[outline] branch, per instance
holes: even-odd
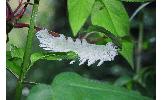
[[[35,25],[36,19],[35,20],[38,10],[38,8],[39,0],[35,0],[34,3],[32,13],[29,27],[27,39],[25,50],[24,57],[24,58],[21,68],[22,66],[21,74],[16,87],[16,91],[15,100],[19,100],[21,99],[21,95],[23,86],[23,84],[22,84],[24,79],[27,72],[28,66],[29,68],[30,60],[30,59],[32,47],[33,38],[35,33],[35,27],[34,29]]]
[[[132,21],[133,18],[145,7],[152,2],[148,2],[146,3],[145,3],[138,7],[132,15],[129,20],[130,21]]]

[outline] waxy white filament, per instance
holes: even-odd
[[[49,34],[47,29],[44,30],[41,30],[36,33],[36,35],[40,42],[40,47],[43,47],[43,49],[48,50],[54,52],[67,52],[72,51],[78,54],[80,63],[79,65],[81,65],[88,61],[88,66],[89,66],[96,62],[96,61],[100,61],[99,62],[97,66],[99,66],[105,61],[112,61],[117,54],[118,56],[117,47],[111,42],[110,42],[105,45],[101,45],[89,44],[84,38],[82,41],[78,39],[77,38],[74,42],[73,39],[70,37],[67,38],[62,34],[61,33],[59,37],[55,37],[50,34]],[[71,64],[76,61],[71,61],[70,64]]]

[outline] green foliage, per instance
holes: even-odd
[[[152,99],[142,96],[138,93],[137,92],[129,91],[123,88],[117,87],[106,83],[102,83],[94,80],[90,80],[82,77],[77,74],[70,72],[65,72],[67,73],[63,73],[55,77],[55,78],[53,81],[51,86],[47,85],[42,85],[44,84],[37,85],[34,87],[32,89],[27,99],[28,100],[86,100],[107,100],[108,97],[109,99],[110,100],[152,100]],[[41,96],[43,98],[40,98],[40,94]]]
[[[66,52],[68,53],[62,52],[54,53],[50,53],[36,52],[37,53],[33,53],[30,58],[31,62],[31,66],[32,65],[37,61],[41,59],[48,60],[56,60],[61,61],[59,60],[63,60],[67,59],[65,60],[74,59],[78,56],[73,52]]]
[[[9,34],[9,40],[8,44],[13,45],[20,48],[26,47],[25,46],[27,34],[27,28],[19,29],[13,28]]]
[[[16,57],[17,58],[21,58],[23,60],[24,53],[24,49],[22,48],[17,48],[16,46],[12,46],[11,49],[11,54],[12,58]]]
[[[22,81],[24,81],[25,76],[27,72],[27,70],[29,67],[31,52],[32,52],[33,38],[36,31],[35,29],[36,23],[36,18],[38,10],[38,8],[39,0],[34,0],[34,2],[31,16],[29,28],[27,37],[27,41],[26,42],[24,55],[23,60],[21,67],[22,67],[21,74],[17,83],[16,89],[15,100],[20,100],[21,98],[22,88],[23,86]]]
[[[132,81],[132,78],[130,76],[126,75],[120,77],[115,81],[114,85],[117,86],[122,86],[127,84]]]
[[[11,47],[11,51],[8,51],[7,53],[6,64],[7,68],[11,73],[12,71],[12,74],[16,76],[18,78],[19,78],[21,71],[21,67],[20,67],[22,63],[23,59],[24,51],[25,50],[21,48],[17,48],[17,47],[12,45]]]
[[[21,67],[19,65],[12,61],[8,60],[6,60],[6,67],[15,77],[19,78],[21,71]]]
[[[154,66],[154,61],[148,63],[151,63],[150,66],[145,66],[145,62],[140,61],[141,65],[139,70],[135,74],[133,69],[136,69],[134,65],[134,58],[136,58],[135,52],[134,52],[137,48],[134,49],[134,39],[126,39],[127,37],[131,37],[129,33],[129,18],[127,13],[121,1],[130,2],[147,2],[146,5],[150,4],[152,0],[68,0],[68,15],[71,28],[75,37],[80,30],[79,38],[82,38],[82,32],[81,28],[87,33],[84,34],[88,42],[91,43],[88,39],[91,38],[92,42],[100,45],[104,44],[111,41],[112,42],[119,47],[119,52],[126,60],[132,67],[133,71],[130,71],[128,67],[122,66],[123,63],[116,65],[116,62],[105,64],[99,71],[97,68],[87,67],[78,67],[72,68],[76,65],[74,64],[71,66],[73,67],[61,66],[57,62],[54,69],[52,63],[46,63],[40,66],[39,65],[40,69],[33,74],[29,73],[29,76],[32,76],[31,80],[35,80],[34,77],[46,76],[45,79],[48,76],[52,76],[63,71],[76,71],[79,73],[81,73],[87,77],[100,79],[106,81],[106,83],[92,80],[82,77],[77,74],[69,72],[58,75],[54,78],[51,85],[39,84],[35,86],[31,89],[27,100],[94,100],[153,100],[145,96],[155,98],[155,80],[156,72]],[[60,52],[50,53],[40,51],[33,53],[37,48],[32,48],[34,43],[33,38],[35,34],[35,26],[42,26],[50,29],[52,25],[50,24],[58,24],[58,29],[63,26],[62,23],[56,23],[52,21],[54,13],[53,10],[53,2],[56,2],[60,0],[53,1],[53,0],[48,1],[44,0],[39,3],[39,11],[37,19],[37,25],[35,17],[37,16],[38,4],[38,0],[32,0],[31,2],[35,1],[33,5],[33,10],[31,10],[32,5],[25,13],[25,18],[24,16],[17,22],[26,23],[30,23],[29,32],[27,41],[27,28],[19,29],[13,28],[9,34],[9,40],[7,50],[6,68],[14,75],[18,78],[16,93],[16,100],[19,100],[22,95],[22,89],[25,82],[24,79],[29,69],[31,69],[33,65],[38,65],[42,62],[35,64],[33,64],[39,60],[55,60],[59,61],[64,60],[75,60],[78,56],[73,52]],[[144,26],[145,32],[150,32],[143,40],[141,43],[146,52],[152,49],[154,38],[154,18],[155,13],[152,13],[153,16],[147,15],[155,11],[151,9],[146,12],[143,8],[143,17],[144,23],[139,18],[138,21],[135,17],[131,20],[133,31],[138,29],[138,23],[141,22]],[[87,34],[92,32],[98,33],[93,36]],[[140,55],[145,58],[146,57],[141,50]],[[10,31],[10,27],[7,23],[7,31]],[[154,49],[148,55],[154,55]],[[64,19],[60,18],[61,21],[66,18],[64,15],[63,18]],[[119,87],[121,86],[125,87],[129,90]],[[48,66],[48,68],[46,67],[44,72],[44,66]],[[100,41],[93,42],[95,39]],[[26,43],[27,44],[26,49],[24,49]],[[69,32],[69,29],[64,29],[67,31]],[[149,35],[153,32],[153,36]],[[115,83],[112,85],[107,83]],[[139,92],[132,91],[134,89]],[[32,16],[30,16],[31,11],[32,11]],[[41,77],[40,80],[45,80]],[[60,4],[65,0],[62,0]],[[25,50],[26,51],[25,56],[24,54]],[[56,6],[61,7],[60,5]],[[83,28],[84,23],[85,25],[83,29]],[[48,7],[45,5],[49,5]],[[64,69],[62,68],[67,67]],[[140,92],[141,94],[137,93]]]
[[[97,1],[93,0],[84,0],[80,1],[76,0],[68,0],[68,5],[69,17],[69,21],[71,25],[71,27],[73,31],[74,36],[76,36],[78,32],[85,22],[90,13],[91,13],[92,13],[91,18],[92,22],[92,24],[101,26],[105,28],[111,32],[112,33],[119,36],[124,36],[128,34],[129,30],[129,19],[124,7],[123,6],[121,2],[117,0],[99,0]],[[93,10],[92,7],[94,3],[94,5]],[[94,2],[94,1],[95,1],[95,5]]]
[[[31,89],[30,94],[27,99],[28,100],[56,100],[54,99],[53,98],[53,91],[51,86],[50,85],[40,84],[35,86]]]
[[[101,26],[105,28],[115,35],[120,36],[124,36],[128,34],[129,32],[129,19],[124,7],[123,6],[121,2],[117,0],[99,0],[101,1],[96,1],[93,9],[91,18],[92,22],[93,25],[97,25]]]
[[[50,25],[54,22],[52,21],[50,20],[53,20],[53,18],[56,13],[53,9],[54,7],[54,1],[52,0],[48,0],[48,2],[45,0],[40,0],[39,5],[37,19],[37,25],[40,25],[46,28],[51,29],[52,26]],[[48,5],[49,6],[44,6],[44,5]]]
[[[137,81],[139,83],[144,87],[146,87],[146,82],[144,81],[147,81],[149,76],[153,77],[151,76],[155,75],[155,69],[154,69],[151,67],[145,67],[147,68],[142,68],[139,72],[134,75],[133,80]]]
[[[134,62],[133,56],[134,52],[133,54],[134,50],[134,43],[131,41],[126,40],[122,40],[122,50],[118,52],[128,61],[128,63],[132,66],[130,67],[134,68],[134,63],[133,60]]]
[[[77,34],[77,33],[83,25],[90,14],[94,3],[96,1],[94,0],[68,0],[68,11],[70,24],[73,32],[73,35],[76,36]]]
[[[21,72],[21,67],[20,67],[22,63],[24,54],[24,49],[22,48],[18,48],[14,46],[12,46],[11,49],[11,51],[8,51],[7,54],[7,59],[6,63],[7,65],[7,69],[11,72],[12,72],[18,79]],[[47,60],[59,60],[57,61],[64,60],[69,60],[73,59],[72,60],[77,58],[77,55],[73,52],[61,52],[51,53],[39,52],[35,52],[37,53],[33,53],[30,58],[30,67],[27,69],[29,70],[33,64],[37,61],[42,59]]]

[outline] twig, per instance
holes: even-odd
[[[145,7],[152,2],[148,2],[146,3],[145,3],[138,7],[132,15],[129,20],[130,21],[132,21],[133,18]]]
[[[29,29],[27,39],[26,45],[25,49],[24,58],[21,68],[22,68],[20,77],[19,78],[16,88],[16,91],[15,100],[19,100],[21,99],[21,95],[23,86],[22,82],[23,83],[25,76],[27,72],[28,66],[29,68],[30,60],[31,52],[33,39],[35,31],[35,22],[36,18],[35,20],[38,10],[39,0],[34,0],[34,3],[31,17]]]
[[[144,30],[143,23],[143,18],[140,19],[142,20],[139,24],[139,35],[138,39],[137,50],[136,63],[137,64],[136,67],[136,72],[138,73],[140,71],[141,65],[141,55],[142,49],[143,39],[143,35],[144,31],[142,30]],[[143,15],[139,16],[142,17],[143,17]]]
[[[83,37],[81,38],[84,39],[85,39],[89,36],[93,34],[97,34],[96,33],[95,31],[91,31],[93,32],[85,33],[87,34]]]
[[[34,4],[30,3],[30,0],[27,0],[27,2],[22,3],[25,4],[21,11],[19,15],[15,16],[17,19],[22,18],[22,17],[24,14],[28,5],[28,4],[32,5]]]

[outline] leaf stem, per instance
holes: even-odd
[[[21,95],[23,86],[23,81],[27,72],[28,66],[29,68],[30,60],[31,52],[32,48],[32,44],[35,31],[34,26],[35,26],[36,18],[35,20],[38,10],[39,0],[34,0],[34,3],[31,17],[30,22],[30,24],[28,32],[27,40],[25,50],[23,62],[21,68],[22,66],[21,74],[17,83],[16,90],[15,100],[19,100],[21,99]]]

